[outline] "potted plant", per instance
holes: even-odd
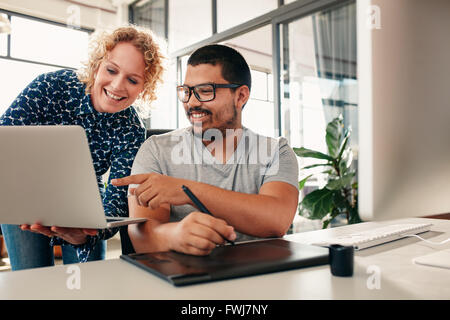
[[[304,158],[314,158],[320,162],[301,168],[305,170],[322,166],[325,170],[320,173],[326,174],[327,182],[325,186],[307,194],[299,204],[298,211],[300,215],[310,219],[318,219],[322,220],[322,228],[327,228],[332,221],[338,216],[344,215],[349,224],[357,223],[361,222],[358,212],[358,203],[356,173],[352,168],[353,154],[349,144],[351,129],[344,130],[342,114],[327,124],[325,136],[328,154],[302,147],[293,149],[297,156]],[[315,175],[312,174],[299,181],[299,189],[302,190],[306,182]]]

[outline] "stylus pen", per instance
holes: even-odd
[[[208,214],[212,216],[214,216],[212,214],[203,204],[192,192],[189,188],[184,185],[182,185],[182,189],[197,207],[201,212]],[[228,239],[224,238],[227,242],[233,245],[235,245],[236,244],[232,241]]]

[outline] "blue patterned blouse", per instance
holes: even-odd
[[[40,75],[24,89],[0,118],[0,125],[79,125],[84,128],[88,139],[100,192],[102,196],[104,209],[107,216],[128,216],[127,187],[115,187],[108,182],[106,189],[101,177],[110,169],[109,180],[129,175],[135,155],[145,139],[145,130],[134,108],[130,107],[118,113],[100,113],[94,109],[89,95],[85,94],[85,85],[79,81],[74,70],[65,69]],[[104,240],[113,236],[118,231],[117,227],[112,229],[99,230],[97,237],[89,237],[89,241],[85,245],[75,246],[80,262],[86,262],[92,248],[99,239]],[[62,240],[53,238],[52,244],[62,244]]]

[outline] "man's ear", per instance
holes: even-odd
[[[237,88],[235,92],[235,106],[240,109],[242,110],[243,106],[246,104],[249,99],[250,93],[249,87],[245,85],[241,85],[243,86]]]

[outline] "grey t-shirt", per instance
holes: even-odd
[[[272,138],[259,135],[246,128],[241,129],[242,133],[237,148],[225,165],[216,160],[202,142],[201,138],[193,134],[192,126],[160,135],[152,136],[143,143],[134,160],[131,174],[136,174],[154,172],[174,177],[206,183],[223,189],[250,194],[258,194],[262,184],[272,181],[279,181],[289,183],[298,189],[298,163],[295,154],[284,138]],[[170,221],[179,221],[193,211],[199,211],[191,205],[183,205],[181,206],[171,206],[171,214]],[[257,238],[236,232],[237,237],[236,241],[243,241]],[[215,135],[214,130],[205,134]]]

